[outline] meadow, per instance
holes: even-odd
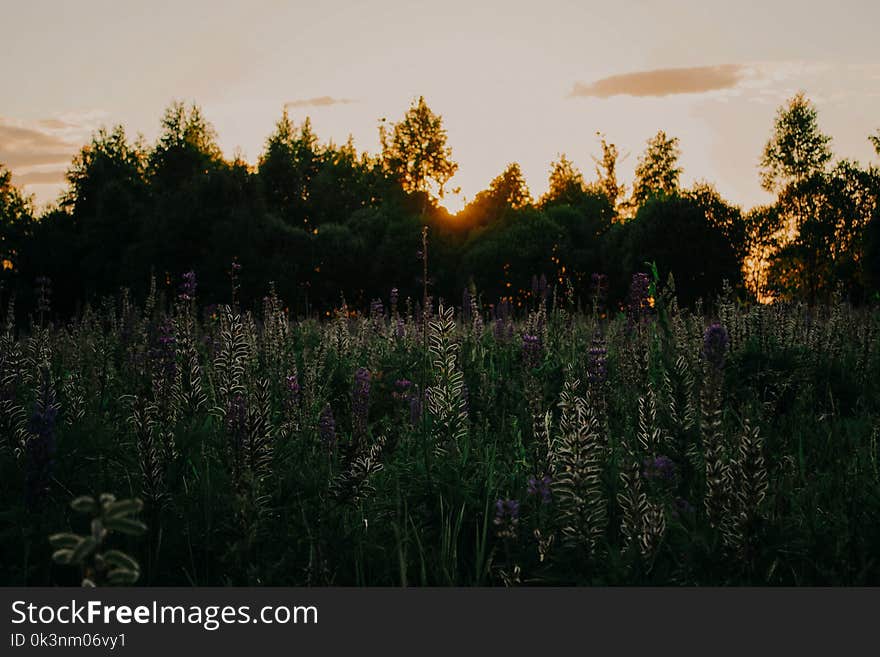
[[[235,302],[235,273],[228,305],[202,306],[194,273],[169,286],[153,286],[145,304],[135,305],[124,291],[64,322],[51,322],[47,297],[28,323],[17,326],[10,306],[0,340],[0,510],[0,580],[5,585],[62,585],[128,583],[143,585],[765,585],[856,585],[880,583],[880,471],[880,313],[836,300],[813,308],[801,302],[744,305],[729,291],[690,310],[677,305],[673,282],[636,273],[625,306],[605,308],[602,276],[595,276],[589,301],[579,304],[571,291],[537,281],[531,301],[518,308],[504,302],[490,305],[470,291],[456,304],[399,298],[396,289],[362,314],[341,305],[329,319],[292,319],[271,288],[259,308],[244,310]]]

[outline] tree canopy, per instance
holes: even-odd
[[[62,314],[125,288],[139,298],[149,293],[152,275],[158,293],[175,297],[182,274],[197,271],[200,298],[216,303],[231,297],[233,261],[235,294],[242,303],[259,303],[271,283],[293,313],[327,313],[344,299],[350,308],[365,308],[397,287],[399,299],[421,300],[425,283],[434,298],[459,299],[462,288],[475,289],[486,304],[502,299],[519,305],[534,302],[532,277],[570,291],[581,300],[589,298],[593,274],[607,275],[610,307],[624,302],[631,276],[653,262],[664,277],[671,273],[683,303],[719,293],[726,281],[745,298],[818,300],[841,290],[855,301],[870,301],[880,293],[878,218],[880,169],[844,159],[832,164],[828,138],[818,133],[818,112],[799,94],[779,110],[773,135],[759,163],[761,178],[777,192],[774,203],[746,212],[725,200],[709,182],[682,187],[679,142],[660,131],[651,139],[636,166],[631,198],[622,204],[618,149],[601,135],[594,180],[589,180],[565,153],[551,163],[546,192],[535,202],[519,163],[511,162],[455,216],[428,195],[446,185],[456,169],[441,118],[419,97],[399,123],[382,126],[381,154],[358,153],[351,140],[341,145],[321,141],[307,118],[297,124],[283,112],[255,165],[222,155],[215,131],[198,106],[173,103],[164,114],[155,143],[130,138],[122,126],[98,130],[72,160],[59,204],[40,213],[12,183],[11,173],[0,166],[0,275],[5,295],[15,293],[21,313],[34,306],[34,281],[45,276],[53,281],[56,313]],[[423,228],[428,227],[429,280],[422,281]]]
[[[380,140],[382,152],[382,160],[386,170],[409,192],[429,192],[434,185],[440,198],[444,195],[445,187],[459,167],[452,159],[452,150],[447,144],[447,134],[440,115],[435,114],[428,106],[423,96],[411,105],[401,121],[386,126],[380,123]]]
[[[640,156],[635,171],[635,180],[633,184],[632,201],[637,207],[654,195],[675,193],[679,187],[679,181],[682,170],[678,165],[680,154],[679,139],[675,137],[668,137],[664,131],[660,130],[654,137],[648,140],[645,152]]]

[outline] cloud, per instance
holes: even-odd
[[[29,120],[21,120],[0,116],[0,164],[13,171],[13,182],[21,187],[32,186],[56,187],[64,184],[67,170],[73,157],[107,113],[97,110],[91,110],[86,112],[70,113],[49,118]]]
[[[37,121],[37,124],[44,128],[53,129],[63,129],[74,128],[78,127],[61,119],[53,118],[43,119]]]
[[[76,146],[56,135],[38,128],[16,124],[0,117],[0,162],[11,168],[27,167],[31,166],[64,163],[68,162],[75,151]]]
[[[40,184],[60,184],[66,182],[65,171],[60,169],[45,171],[33,171],[21,174],[15,174],[12,181],[17,185],[22,186]]]
[[[341,104],[347,104],[354,103],[354,100],[345,98],[336,98],[328,96],[319,97],[289,101],[284,104],[284,108],[318,107],[323,107]]]
[[[613,96],[622,95],[641,97],[704,93],[712,91],[735,88],[750,75],[751,71],[747,66],[730,64],[725,65],[683,68],[656,69],[609,76],[590,83],[576,82],[568,97],[585,97],[608,98]]]

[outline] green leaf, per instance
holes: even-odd
[[[73,549],[70,558],[73,563],[80,563],[96,549],[98,544],[92,536],[81,539],[77,546]]]
[[[81,496],[74,499],[71,503],[71,507],[76,511],[82,513],[95,513],[97,510],[97,506],[93,497],[89,496]]]
[[[142,510],[143,504],[141,500],[136,498],[134,499],[127,499],[114,502],[105,507],[104,511],[107,516],[117,517],[136,514]]]
[[[108,550],[102,554],[105,561],[112,566],[119,568],[123,568],[136,571],[139,570],[139,564],[134,558],[118,550]]]
[[[71,557],[73,553],[73,550],[69,548],[65,548],[57,550],[52,554],[52,558],[54,562],[64,565],[67,565],[71,563]]]
[[[126,568],[120,568],[109,571],[107,578],[108,583],[116,585],[130,585],[135,583],[140,577],[140,572],[137,570],[130,570]]]
[[[50,536],[48,540],[53,548],[58,549],[64,548],[71,549],[77,546],[82,538],[81,536],[71,533],[58,533]]]
[[[141,521],[126,517],[109,517],[104,523],[107,529],[120,532],[120,533],[133,536],[138,536],[142,534],[147,530],[147,526]]]

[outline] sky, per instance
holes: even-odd
[[[199,0],[97,1],[4,0],[0,12],[0,60],[5,63],[0,104],[0,161],[13,171],[13,179],[42,205],[57,199],[70,158],[98,127],[123,124],[129,134],[156,139],[164,109],[174,100],[198,103],[217,131],[223,151],[255,163],[285,106],[296,123],[309,116],[321,141],[344,142],[351,134],[358,150],[378,151],[378,120],[397,121],[420,94],[443,119],[459,170],[450,185],[462,190],[445,204],[455,211],[512,162],[519,162],[535,198],[546,190],[550,164],[563,152],[592,179],[600,132],[624,154],[619,173],[627,183],[647,140],[660,129],[680,139],[684,185],[701,179],[715,184],[724,197],[745,208],[771,201],[759,186],[757,163],[779,105],[802,89],[818,108],[821,130],[832,136],[835,155],[867,163],[876,157],[866,137],[880,128],[880,49],[877,45],[880,3],[873,0],[808,1],[620,0],[616,2],[533,0],[423,2],[418,0],[290,2],[266,0],[218,3]]]

